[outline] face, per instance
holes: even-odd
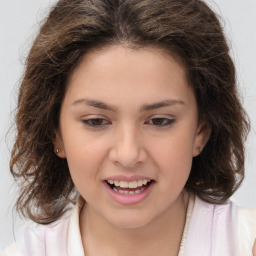
[[[156,48],[144,48],[137,51],[119,46],[111,46],[106,48],[91,52],[86,55],[72,74],[69,81],[67,90],[61,107],[59,139],[55,141],[55,146],[61,149],[59,157],[66,158],[74,184],[87,203],[87,207],[102,219],[118,227],[139,227],[146,225],[170,211],[174,210],[181,198],[181,194],[190,173],[193,157],[199,154],[205,142],[205,137],[198,124],[198,114],[196,101],[192,88],[188,85],[184,67],[171,56]]]

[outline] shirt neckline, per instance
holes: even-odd
[[[80,196],[71,214],[70,219],[68,230],[68,256],[74,256],[72,255],[80,256],[84,256],[84,250],[83,248],[81,235],[79,222],[79,218],[81,210],[85,202],[85,200]],[[189,200],[186,215],[186,219],[182,237],[180,246],[178,256],[184,256],[187,239],[189,225],[194,207],[195,197],[192,193],[189,193]]]

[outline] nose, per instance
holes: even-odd
[[[147,155],[146,151],[141,142],[141,137],[139,133],[136,129],[125,127],[117,132],[114,137],[113,140],[113,145],[111,149],[109,154],[109,158],[113,163],[118,164],[122,166],[127,168],[131,168],[143,163],[147,159]]]

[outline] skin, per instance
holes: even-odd
[[[198,123],[198,113],[196,100],[192,88],[186,80],[186,71],[182,64],[170,55],[156,48],[150,47],[134,50],[117,45],[107,47],[92,51],[85,56],[70,77],[67,91],[62,104],[60,116],[60,129],[54,147],[60,149],[59,156],[67,159],[71,175],[76,187],[86,202],[80,213],[80,226],[83,244],[87,255],[120,255],[124,256],[133,255],[177,255],[185,222],[188,199],[184,187],[190,173],[193,157],[198,155],[208,140],[209,131],[201,129],[202,125]],[[141,202],[131,205],[125,205],[118,203],[111,198],[103,185],[103,181],[113,175],[122,175],[126,177],[137,175],[152,178],[155,182],[148,196]],[[141,111],[142,106],[162,101],[171,99],[171,105],[154,109]],[[114,111],[88,105],[84,99],[98,100],[114,107]],[[104,119],[91,123],[100,127],[88,126],[88,120],[93,118]]]

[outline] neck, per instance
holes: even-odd
[[[101,255],[110,256],[122,255],[123,256],[142,256],[146,255],[151,256],[159,255],[164,256],[174,256],[178,255],[180,245],[185,224],[188,201],[188,194],[183,192],[173,205],[161,215],[146,225],[138,228],[122,228],[114,226],[110,223],[103,219],[101,215],[96,212],[87,204],[85,204],[81,211],[80,218],[80,225],[81,233],[85,254],[87,256]]]

